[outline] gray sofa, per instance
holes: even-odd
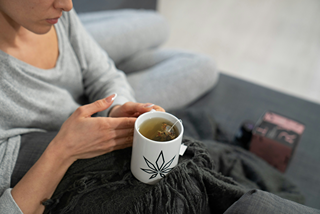
[[[241,123],[246,120],[257,121],[265,111],[270,110],[281,113],[290,118],[293,118],[304,123],[306,127],[299,144],[285,174],[292,182],[298,186],[305,199],[305,205],[315,208],[320,209],[320,138],[319,134],[320,110],[320,105],[301,99],[278,92],[255,84],[232,77],[221,73],[219,81],[216,87],[203,97],[190,106],[189,108],[198,108],[209,109],[212,115],[220,126],[231,135],[235,135],[238,130]]]
[[[191,109],[195,108],[209,112],[223,130],[231,136],[235,135],[238,130],[241,123],[246,120],[256,121],[265,111],[270,110],[275,111],[306,124],[306,129],[304,133],[288,168],[285,174],[292,182],[298,186],[305,199],[305,205],[313,208],[320,209],[320,138],[319,134],[320,110],[320,105],[275,91],[249,82],[247,82],[221,73],[217,86],[209,92],[191,105],[186,108]],[[133,8],[156,9],[157,0],[78,0],[73,2],[75,8],[78,13],[101,10],[110,10],[124,8]]]

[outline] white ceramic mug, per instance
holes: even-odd
[[[134,176],[139,180],[144,183],[149,184],[155,184],[168,173],[177,165],[179,158],[179,153],[181,145],[184,130],[181,121],[173,115],[165,112],[160,112],[154,111],[152,112],[148,112],[143,114],[138,117],[135,123],[134,130],[134,134],[132,150],[131,167],[131,171]],[[141,124],[147,120],[153,118],[163,118],[170,121],[173,125],[176,121],[180,121],[175,124],[175,126],[179,131],[179,136],[172,140],[163,142],[151,140],[143,136],[139,131]]]

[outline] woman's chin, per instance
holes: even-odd
[[[27,29],[30,31],[36,34],[39,34],[40,35],[48,33],[51,29],[53,25],[49,25],[45,26],[41,25],[43,26],[36,27],[31,29]]]

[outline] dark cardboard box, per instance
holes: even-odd
[[[284,173],[290,161],[294,154],[295,149],[299,142],[302,134],[305,128],[305,125],[299,122],[279,114],[271,111],[267,111],[260,119],[255,126],[252,132],[252,137],[250,145],[250,151],[263,159],[276,168]]]

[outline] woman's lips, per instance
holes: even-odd
[[[50,24],[56,24],[58,22],[59,18],[58,16],[57,18],[47,19],[45,20]]]

